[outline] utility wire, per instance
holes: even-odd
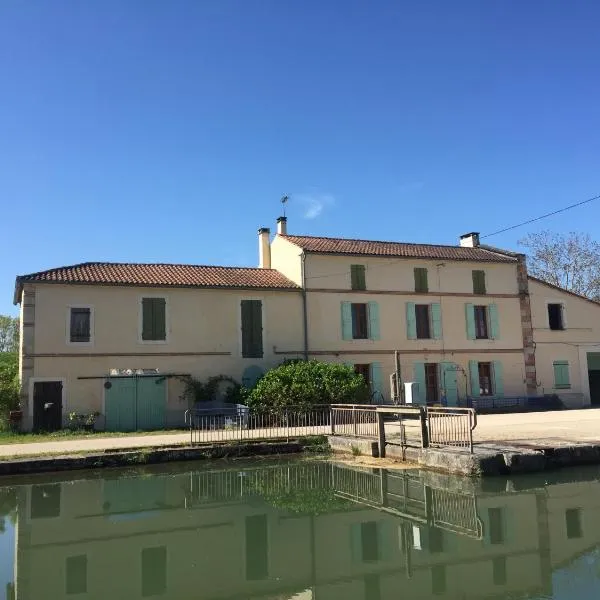
[[[486,238],[500,234],[520,227],[529,224],[536,222],[543,219],[566,211],[571,209],[591,202],[600,199],[600,195],[582,201],[557,210],[540,216],[494,232],[480,237],[482,238]]]

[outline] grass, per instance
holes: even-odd
[[[142,431],[130,432],[97,432],[81,431],[61,430],[51,433],[18,433],[6,431],[0,431],[0,445],[45,442],[54,442],[85,439],[95,439],[117,437],[140,436],[164,435],[177,434],[177,433],[184,434],[188,430],[180,429],[175,430]]]

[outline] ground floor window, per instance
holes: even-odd
[[[354,369],[356,373],[362,375],[364,379],[368,387],[371,383],[370,378],[370,364],[355,364]]]
[[[479,396],[489,396],[493,395],[492,374],[492,365],[488,362],[478,364],[479,384]]]

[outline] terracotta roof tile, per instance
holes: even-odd
[[[299,287],[275,269],[229,267],[168,264],[103,263],[90,262],[70,266],[66,266],[17,277],[17,283],[37,282],[74,284],[154,286],[229,288],[295,289]]]
[[[517,258],[480,247],[474,248],[455,246],[360,240],[352,239],[285,235],[284,238],[308,252],[326,254],[359,255],[451,260],[481,262],[515,263]]]

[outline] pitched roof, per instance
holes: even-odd
[[[117,285],[159,287],[250,288],[291,290],[299,287],[275,269],[230,267],[172,264],[149,264],[89,262],[46,270],[17,277],[15,295],[15,302],[18,302],[18,291],[23,283],[47,283],[101,285]]]
[[[360,255],[389,257],[433,259],[482,262],[514,263],[517,259],[513,256],[485,248],[477,247],[473,248],[469,247],[377,241],[337,238],[285,235],[283,238],[311,253],[325,254]]]
[[[596,300],[575,292],[566,289],[562,287],[548,282],[531,275],[527,275],[529,280],[553,289],[575,297],[585,301],[590,302],[597,306],[600,306],[600,301]]]

